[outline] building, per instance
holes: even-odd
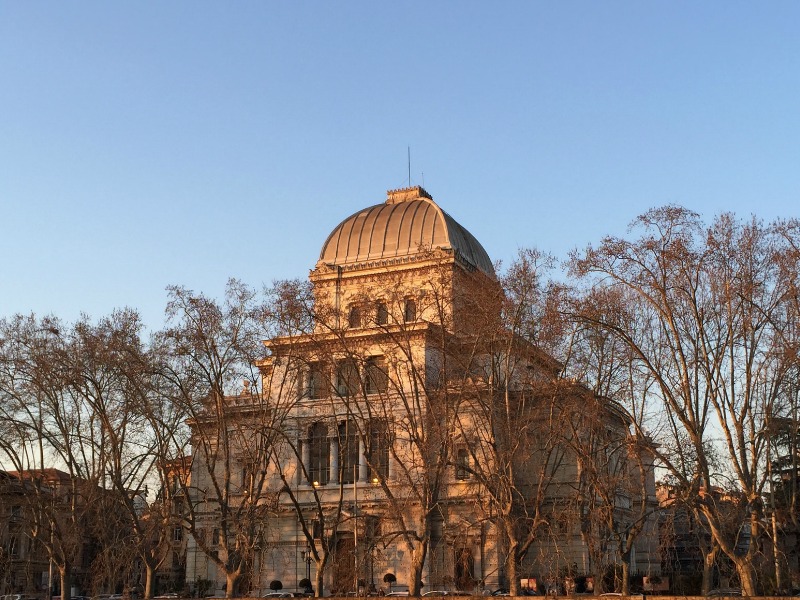
[[[31,484],[14,473],[0,471],[0,594],[20,593],[31,594],[44,593],[47,588],[49,560],[45,551],[32,536],[31,525],[34,519],[28,500],[29,496],[25,488]]]
[[[228,412],[223,427],[233,455],[211,466],[196,456],[192,464],[193,504],[208,504],[196,538],[188,544],[187,581],[210,580],[217,591],[227,583],[219,565],[244,564],[239,586],[242,593],[262,593],[279,582],[286,589],[323,585],[326,592],[343,593],[379,588],[412,590],[420,578],[425,589],[493,589],[509,585],[508,540],[497,511],[504,488],[512,497],[508,510],[538,514],[518,517],[536,533],[520,557],[516,576],[548,582],[601,569],[590,560],[615,561],[612,541],[593,544],[594,529],[583,527],[590,508],[599,503],[589,490],[576,494],[590,469],[566,436],[556,464],[536,428],[550,413],[538,401],[546,396],[563,418],[586,409],[586,390],[574,382],[558,382],[560,365],[521,337],[504,331],[499,317],[503,294],[488,254],[474,236],[439,207],[421,186],[389,191],[386,201],[358,212],[341,222],[323,243],[319,260],[310,275],[314,298],[312,323],[290,327],[286,334],[266,341],[270,356],[261,363],[262,394],[249,391],[227,399]],[[613,523],[630,525],[637,491],[623,485],[636,477],[626,450],[613,450],[621,488],[612,492]],[[592,417],[604,435],[627,436],[626,413],[619,407],[593,397],[597,411]],[[213,476],[224,461],[227,476],[240,491],[224,509],[216,497],[207,500]],[[660,571],[654,527],[647,527],[634,559],[654,575]],[[515,407],[520,428],[506,420],[504,433],[489,424],[499,398]],[[247,504],[264,509],[232,528],[227,515]],[[195,437],[206,436],[215,422],[211,417],[193,422]],[[269,435],[269,460],[248,445]],[[491,482],[503,468],[516,473],[508,484]],[[646,493],[654,494],[652,467],[648,465]],[[309,323],[302,314],[296,323]]]
[[[48,586],[52,595],[61,595],[62,580],[59,566],[69,565],[65,572],[71,595],[100,590],[121,590],[135,570],[125,545],[130,537],[130,531],[108,491],[91,482],[54,468],[0,472],[0,513],[3,525],[0,530],[2,587],[8,591],[32,597],[47,597]],[[118,557],[118,552],[125,555],[112,562],[107,556]]]

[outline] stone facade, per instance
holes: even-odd
[[[491,261],[478,241],[435,203],[421,187],[389,191],[386,202],[360,211],[342,222],[325,241],[317,264],[310,275],[315,297],[313,328],[266,341],[270,357],[261,362],[262,396],[246,391],[228,402],[256,432],[269,417],[272,450],[268,464],[250,465],[245,446],[239,447],[233,477],[244,492],[255,470],[262,473],[263,505],[270,505],[257,525],[260,532],[245,574],[242,593],[267,592],[272,581],[280,581],[285,589],[300,589],[303,578],[318,584],[317,572],[326,560],[322,582],[327,593],[414,588],[414,563],[419,564],[424,589],[494,589],[507,586],[505,567],[506,539],[501,533],[478,474],[491,469],[483,420],[488,390],[477,371],[488,364],[474,345],[498,313],[502,297]],[[557,507],[570,505],[582,467],[572,454],[565,451],[555,474],[549,478],[543,506],[551,521],[522,563],[518,576],[550,579],[592,571],[585,530],[578,518],[557,520]],[[517,404],[524,401],[533,380],[557,379],[559,365],[528,343],[512,342],[515,368],[506,373],[506,389]],[[529,452],[515,455],[516,491],[533,496],[538,489],[538,461],[546,460],[533,443]],[[226,581],[224,576],[190,539],[186,564],[188,582],[208,578],[219,592]],[[660,573],[654,526],[648,528],[634,551],[634,570]],[[604,408],[606,428],[625,431],[624,410]],[[195,458],[191,475],[197,489],[203,489],[208,467]],[[213,537],[217,515],[209,509],[205,529]],[[625,518],[625,503],[619,503],[620,518]]]

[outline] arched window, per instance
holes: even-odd
[[[310,482],[315,482],[323,485],[327,484],[329,480],[330,448],[328,437],[328,429],[325,424],[318,422],[312,425],[309,430],[309,459],[310,463],[308,467]]]

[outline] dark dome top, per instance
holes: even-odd
[[[333,230],[323,245],[319,261],[328,264],[342,265],[417,254],[422,249],[439,248],[452,251],[462,260],[494,278],[493,265],[487,253],[474,236],[437,205],[423,188],[418,186],[397,190],[389,190],[386,202],[363,209],[344,220]]]

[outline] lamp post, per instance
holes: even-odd
[[[357,518],[358,508],[358,489],[357,485],[359,472],[359,463],[354,463],[354,476],[353,485],[354,501],[353,505],[354,509],[353,515],[354,549],[354,576],[355,580],[354,585],[354,590],[357,594],[359,590],[358,581],[358,534],[357,530],[358,524]]]
[[[312,556],[311,545],[307,543],[306,549],[301,552],[301,558],[305,563],[305,579],[310,582]]]

